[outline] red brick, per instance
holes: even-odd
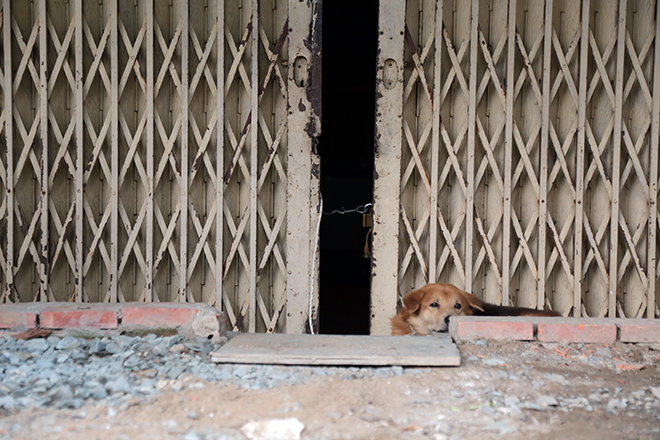
[[[451,319],[450,324],[450,331],[453,337],[460,340],[488,339],[507,340],[534,340],[534,325],[531,319],[511,317],[456,317]]]
[[[73,307],[61,307],[43,311],[40,315],[40,321],[41,327],[53,329],[87,328],[106,329],[117,329],[118,323],[117,312],[113,310],[93,309],[81,309]]]
[[[32,328],[36,327],[37,317],[37,313],[21,310],[17,307],[21,306],[6,305],[0,308],[0,328],[4,329],[8,329],[16,327],[21,328]]]
[[[145,305],[124,306],[122,310],[122,325],[127,326],[137,326],[160,327],[174,328],[188,324],[199,311],[195,308],[183,306],[165,305],[143,304]]]
[[[617,335],[617,329],[616,324],[612,321],[598,319],[578,318],[544,318],[537,323],[537,332],[538,340],[544,342],[567,342],[590,343],[612,343],[616,341]]]
[[[660,320],[628,319],[620,321],[620,338],[622,342],[646,343],[660,343]]]

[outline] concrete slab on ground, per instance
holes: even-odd
[[[234,337],[221,348],[212,354],[212,359],[219,363],[300,365],[384,366],[389,365],[412,366],[460,366],[460,355],[458,349],[447,333],[431,337],[395,336],[318,335],[298,334],[240,334]]]

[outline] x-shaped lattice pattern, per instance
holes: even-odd
[[[229,204],[225,204],[225,215],[232,240],[223,265],[223,279],[240,262],[244,271],[251,267],[244,239],[252,216],[256,216],[267,243],[259,249],[260,253],[257,260],[257,291],[255,295],[260,316],[267,331],[273,332],[287,299],[282,295],[276,295],[272,304],[269,298],[264,298],[263,292],[270,289],[260,287],[260,282],[269,263],[273,260],[279,275],[286,280],[286,266],[281,247],[278,242],[286,216],[286,208],[281,199],[276,208],[277,215],[273,217],[266,210],[273,211],[269,206],[264,206],[263,199],[257,198],[257,213],[250,212],[250,205],[243,206],[238,213],[233,213]],[[249,181],[253,171],[258,173],[256,195],[260,194],[265,184],[273,181],[286,182],[286,174],[279,149],[286,134],[286,114],[280,114],[280,119],[269,122],[260,107],[258,114],[258,122],[255,128],[252,109],[240,131],[227,122],[225,128],[232,150],[224,175],[224,183],[227,187],[235,182],[237,167],[244,181]],[[288,36],[288,22],[285,23],[273,45],[261,24],[258,33],[259,47],[268,63],[259,70],[259,84],[252,84],[244,55],[252,38],[257,38],[254,33],[252,20],[245,29],[238,47],[230,31],[226,29],[225,36],[233,60],[226,78],[225,95],[234,87],[243,88],[248,97],[252,91],[252,87],[257,87],[259,104],[267,93],[272,93],[271,99],[287,101],[286,77],[279,57]],[[257,147],[250,143],[249,133],[254,129],[259,129],[266,151],[253,170],[248,164],[249,158],[246,149]],[[239,328],[247,311],[247,305],[237,312],[231,309],[230,295],[224,294],[223,299],[232,325]],[[239,217],[240,221],[237,226],[233,219]]]
[[[478,109],[472,122],[450,128],[444,124],[455,116],[444,109],[467,111],[470,100],[470,76],[471,26],[476,26],[479,68],[476,83],[476,106],[488,105],[488,110],[506,112],[506,67],[503,62],[507,55],[508,31],[486,36],[479,25],[462,26],[465,35],[456,35],[442,25],[442,41],[435,41],[434,33],[422,28],[424,14],[435,14],[433,7],[418,13],[411,13],[413,28],[406,27],[403,38],[406,66],[404,78],[403,159],[401,166],[401,248],[399,260],[399,287],[404,294],[411,286],[435,281],[428,276],[457,279],[466,284],[466,264],[472,264],[473,283],[487,269],[494,273],[501,289],[503,284],[501,268],[508,263],[509,282],[526,273],[546,292],[545,305],[549,304],[548,289],[575,285],[574,241],[576,227],[584,232],[582,267],[578,275],[581,283],[589,277],[600,276],[603,285],[609,286],[610,270],[608,240],[612,212],[587,213],[579,220],[569,202],[577,201],[576,148],[579,131],[577,113],[582,99],[590,111],[605,101],[612,109],[596,116],[609,118],[604,131],[594,134],[593,119],[587,117],[585,134],[588,159],[582,179],[584,188],[601,187],[612,201],[612,148],[616,99],[613,85],[617,74],[614,63],[617,46],[616,28],[604,44],[598,42],[590,26],[588,44],[590,60],[585,96],[578,90],[579,58],[581,41],[580,22],[569,33],[556,27],[527,29],[524,36],[515,28],[515,70],[512,100],[516,106],[524,100],[526,112],[539,112],[522,126],[520,120],[512,116],[513,158],[511,180],[514,198],[535,194],[536,201],[559,197],[566,208],[547,207],[544,230],[539,229],[540,210],[522,212],[519,204],[511,204],[510,218],[512,235],[510,262],[501,262],[500,237],[504,226],[503,209],[481,213],[482,205],[474,204],[474,219],[466,219],[465,210],[446,210],[448,195],[458,192],[467,200],[469,177],[465,167],[468,124],[476,124],[476,154],[472,185],[475,195],[487,191],[489,197],[505,197],[503,165],[500,158],[504,142],[505,119],[489,120],[486,126]],[[650,75],[655,38],[655,31],[637,35],[628,22],[624,40],[626,63],[622,91],[623,108],[634,108],[643,119],[630,129],[633,119],[624,119],[621,130],[621,160],[618,192],[644,198],[650,192],[648,164],[653,94]],[[645,236],[649,225],[643,214],[620,208],[617,219],[620,237],[616,271],[619,288],[639,286],[643,288],[624,304],[622,296],[617,297],[616,312],[619,316],[643,316],[647,308],[649,286]],[[435,99],[442,110],[439,127],[440,147],[446,158],[434,164],[429,155],[432,133],[432,107]],[[547,121],[547,148],[549,160],[547,175],[542,176],[539,162],[544,117]],[[427,202],[434,196],[430,176],[438,175],[438,200],[437,225],[430,225],[431,212]],[[429,261],[429,230],[438,227],[439,244],[437,261]],[[465,230],[469,227],[475,227],[474,255],[465,256]],[[603,316],[608,313],[608,295],[604,292],[601,303],[589,307],[589,314]],[[432,78],[435,51],[443,51],[442,79]],[[546,260],[538,262],[537,240],[542,231],[547,237]],[[564,114],[572,108],[576,117],[560,122],[553,117],[552,109],[561,104]],[[544,46],[549,49],[552,76],[544,76]],[[549,112],[543,117],[545,79],[548,92]],[[563,314],[570,314],[573,300],[564,302]],[[538,280],[542,263],[546,279]],[[588,313],[583,304],[576,314]],[[435,86],[440,93],[434,97]]]
[[[33,179],[41,184],[42,171],[42,162],[33,148],[41,122],[41,115],[39,111],[31,115],[13,107],[13,124],[18,136],[14,135],[14,166],[12,187],[16,187],[20,183],[24,184]],[[13,79],[13,91],[14,97],[20,91],[30,96],[33,91],[38,91],[40,83],[40,74],[35,66],[33,54],[38,49],[37,44],[39,33],[39,17],[36,17],[29,30],[29,34],[24,38],[22,29],[14,17],[5,17],[6,27],[11,24],[14,40],[20,50],[20,60]],[[13,210],[14,222],[20,232],[18,238],[14,243],[16,249],[14,263],[16,273],[27,269],[24,265],[28,251],[36,268],[40,265],[40,254],[35,243],[40,228],[39,221],[43,208],[42,204],[38,204],[34,210],[30,212],[30,202],[20,197],[15,197]],[[26,300],[45,299],[42,290],[37,287],[30,295],[22,295]],[[7,215],[12,215],[11,210],[8,206],[6,210]]]
[[[72,193],[67,197],[47,197],[50,248],[46,259],[39,245],[42,211],[38,197],[34,200],[24,197],[25,191],[8,206],[9,196],[0,200],[0,224],[7,224],[10,215],[16,227],[12,263],[8,268],[5,232],[1,233],[2,300],[167,301],[171,300],[204,301],[224,307],[233,327],[246,330],[247,311],[252,307],[260,324],[249,323],[254,328],[275,332],[285,306],[286,263],[284,249],[286,216],[287,60],[288,23],[285,8],[274,9],[261,21],[251,12],[253,3],[247,2],[240,18],[234,14],[201,23],[189,15],[205,10],[192,2],[189,10],[175,8],[149,17],[148,9],[139,8],[112,16],[117,4],[114,0],[93,5],[72,3],[63,15],[41,0],[37,3],[48,12],[44,20],[49,50],[46,97],[63,101],[82,98],[82,110],[59,111],[65,104],[49,102],[47,121],[42,121],[40,112],[25,111],[25,102],[19,102],[13,110],[12,182],[8,184],[5,157],[0,158],[0,190],[27,183],[41,187],[42,159],[38,144],[43,123],[47,122],[50,142],[47,187]],[[11,25],[12,44],[17,48],[12,55],[12,95],[28,96],[39,105],[41,81],[39,68],[41,19],[36,13],[28,24],[4,12],[0,4],[0,46],[5,47],[4,26]],[[45,260],[48,274],[69,279],[65,295],[47,284],[45,297],[39,288],[27,294],[11,295],[4,274],[35,273]],[[220,114],[216,104],[221,97],[240,100],[236,114]],[[217,132],[223,124],[225,162],[220,171],[214,158],[218,155]],[[249,284],[240,280],[255,275],[254,304],[244,302]],[[149,170],[148,129],[153,125],[153,172]],[[75,188],[83,189],[81,220],[77,219]],[[77,274],[79,236],[84,235],[81,274]],[[0,97],[5,98],[4,59],[0,60]],[[216,233],[224,228],[223,249],[215,249]],[[0,136],[4,136],[6,112],[3,104],[0,113]],[[202,286],[215,286],[213,278],[223,279],[222,293]],[[80,293],[70,288],[78,275],[83,279]],[[218,89],[218,66],[223,66],[224,88]],[[76,148],[77,129],[83,128],[83,147]],[[223,206],[218,206],[215,194],[220,186],[224,194]],[[216,67],[219,44],[224,48],[225,58]],[[78,50],[82,51],[83,69],[77,69]],[[185,280],[186,297],[181,299],[181,275]],[[145,242],[150,235],[153,245],[152,257]],[[181,219],[187,219],[188,231],[180,231]],[[184,262],[181,243],[185,238],[188,243]],[[153,84],[149,84],[149,65],[153,65]],[[257,106],[252,109],[252,93],[257,93]],[[147,111],[147,100],[153,99],[153,112]],[[188,63],[188,74],[181,69],[184,58]],[[182,170],[185,153],[190,168]],[[220,6],[211,1],[209,14]],[[187,146],[181,146],[183,134],[187,134]],[[83,235],[76,232],[82,220]],[[236,27],[236,20],[244,20],[244,25]],[[255,196],[256,204],[244,202]],[[153,228],[147,223],[153,214]],[[78,165],[83,154],[84,167]],[[183,203],[180,194],[187,193]]]

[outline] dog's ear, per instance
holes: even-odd
[[[412,313],[416,312],[420,307],[422,299],[424,295],[424,290],[416,290],[407,295],[403,300],[404,304],[411,314]]]
[[[482,308],[483,304],[482,300],[473,294],[465,292],[463,292],[463,296],[466,301],[469,305],[471,309],[475,309],[484,312],[484,309]]]

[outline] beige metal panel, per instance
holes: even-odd
[[[429,234],[437,223],[430,201],[434,190],[432,176],[434,167],[432,157],[434,153],[438,155],[438,144],[433,142],[433,103],[434,53],[436,6],[434,1],[411,1],[406,4],[406,21],[404,59],[403,126],[403,135],[401,161],[401,177],[400,192],[402,229],[401,227],[400,268],[399,291],[406,291],[429,282],[430,272],[436,270],[428,263],[430,252]],[[410,28],[417,30],[410,33]]]
[[[287,149],[288,55],[287,44],[290,30],[287,24],[288,7],[280,1],[270,1],[257,4],[251,3],[243,18],[234,15],[238,10],[225,5],[227,28],[225,34],[231,60],[226,63],[225,101],[226,129],[230,154],[224,156],[225,166],[224,181],[226,185],[224,215],[226,221],[223,272],[223,301],[230,318],[235,327],[253,331],[288,331],[283,312],[287,303],[286,284],[288,267],[285,228],[287,213],[286,193],[289,179],[284,155]],[[304,323],[307,316],[307,296],[303,295],[305,310],[301,315]],[[301,131],[307,125],[295,124]],[[299,29],[309,29],[309,22]],[[304,196],[309,204],[309,191]],[[308,228],[306,241],[312,232]],[[296,331],[304,330],[301,324]],[[309,277],[304,282],[308,287]]]
[[[250,44],[252,52],[251,63],[250,115],[251,115],[249,164],[250,168],[249,189],[250,187],[249,212],[249,266],[248,275],[249,279],[248,296],[248,322],[247,331],[252,332],[256,331],[257,287],[256,273],[257,259],[257,224],[258,220],[257,215],[258,195],[257,186],[259,129],[258,125],[259,111],[259,92],[258,88],[259,80],[259,62],[258,51],[260,22],[259,17],[259,0],[252,0],[252,15],[251,22],[254,29],[251,35]]]
[[[117,23],[118,27],[118,100],[119,150],[118,199],[120,224],[118,242],[119,253],[118,270],[118,291],[124,300],[131,301],[145,297],[146,279],[152,265],[146,251],[145,236],[143,231],[148,213],[147,196],[149,181],[148,162],[148,157],[143,139],[146,135],[148,116],[146,107],[147,95],[147,63],[143,62],[145,57],[147,30],[147,12],[138,8],[135,4],[120,0],[118,7],[119,14]]]
[[[657,260],[656,254],[658,247],[657,239],[658,233],[657,225],[658,215],[657,211],[658,201],[658,169],[660,142],[660,39],[655,37],[654,42],[653,71],[653,99],[651,119],[651,123],[649,193],[649,207],[650,213],[648,221],[648,261],[647,266],[649,283],[647,292],[646,317],[652,320],[655,316],[658,301],[656,292]],[[660,20],[656,20],[655,35],[660,35]],[[660,2],[656,3],[656,17],[660,16]]]
[[[376,141],[374,183],[374,214],[371,319],[371,334],[390,334],[389,319],[396,308],[398,293],[399,220],[402,137],[402,98],[404,90],[403,74],[404,68],[403,60],[405,25],[405,4],[398,0],[385,0],[380,2],[379,15],[379,37],[376,82]]]
[[[466,169],[465,176],[466,180],[465,219],[465,290],[471,293],[474,279],[474,255],[475,225],[472,219],[479,215],[475,210],[475,151],[476,147],[477,87],[477,79],[478,67],[477,63],[478,51],[479,0],[472,0],[470,11],[470,27],[469,36],[470,40],[468,82],[467,105],[467,122]]]
[[[74,182],[77,176],[76,166],[73,158],[77,156],[73,146],[76,123],[73,113],[75,109],[74,95],[77,91],[77,86],[71,66],[75,59],[70,56],[76,24],[73,18],[74,8],[60,2],[50,1],[46,3],[47,36],[46,45],[49,54],[57,54],[46,58],[48,72],[46,108],[48,123],[49,162],[46,183],[48,187],[48,221],[49,248],[47,262],[48,285],[47,290],[49,298],[60,300],[73,299],[74,292],[68,288],[72,282],[79,259],[75,255],[72,245],[76,237],[69,233],[72,227],[76,205]]]
[[[536,304],[538,280],[538,266],[535,255],[537,249],[538,203],[539,182],[535,166],[538,162],[538,152],[540,141],[541,111],[542,103],[540,85],[542,70],[544,28],[544,7],[537,3],[537,7],[529,8],[529,3],[517,4],[516,19],[516,56],[521,62],[514,67],[515,88],[513,96],[508,98],[513,100],[512,143],[512,201],[511,218],[514,237],[510,267],[511,284],[510,303],[532,307]]]
[[[7,219],[7,196],[6,177],[7,169],[6,165],[7,159],[7,140],[5,135],[6,123],[5,125],[6,109],[6,105],[4,89],[6,85],[5,83],[4,66],[4,55],[0,57],[0,102],[2,102],[2,107],[0,110],[0,140],[5,146],[5,150],[0,153],[0,195],[0,222],[5,226]],[[0,263],[0,298],[7,298],[7,286],[6,279],[7,274],[6,251],[6,246],[7,240],[5,227],[0,232]],[[4,43],[4,2],[0,6],[0,47],[2,47],[3,55],[6,49]]]
[[[179,260],[177,301],[184,302],[188,301],[188,238],[189,234],[188,223],[189,198],[188,200],[189,185],[189,79],[189,5],[188,1],[180,1],[174,12],[181,24],[180,66],[180,91],[179,95],[180,103],[179,111],[181,116],[179,155],[180,166],[179,177],[179,200],[181,211],[178,228],[179,232]]]
[[[223,255],[225,244],[223,231],[225,187],[223,179],[224,163],[224,142],[225,132],[224,128],[225,112],[225,97],[224,93],[225,87],[225,41],[224,37],[225,21],[225,1],[217,0],[216,5],[217,32],[216,41],[216,94],[215,99],[217,116],[216,117],[216,128],[215,199],[216,216],[215,233],[215,288],[207,302],[220,310],[224,309],[222,300],[223,282]]]
[[[640,0],[616,3],[597,1],[576,2],[560,0],[542,1],[438,3],[442,18],[442,45],[435,67],[441,74],[431,75],[424,70],[425,51],[429,50],[427,27],[428,7],[424,1],[407,2],[406,24],[411,44],[406,44],[402,125],[403,139],[400,192],[401,227],[398,284],[401,295],[430,278],[465,286],[489,301],[543,308],[549,306],[566,315],[586,316],[653,316],[656,307],[649,308],[658,268],[655,258],[657,223],[657,141],[653,133],[654,96],[652,80],[655,52],[655,0]],[[428,123],[438,127],[441,148],[434,152],[435,134],[432,129],[429,154],[423,137]],[[423,108],[430,102],[439,107],[439,117]],[[641,239],[647,231],[651,241]]]
[[[37,41],[39,33],[38,11],[32,11],[32,4],[24,2],[4,6],[11,11],[11,17],[7,17],[12,29],[11,41],[15,42],[12,52],[12,59],[5,69],[8,73],[15,69],[12,81],[11,102],[14,128],[13,143],[13,164],[13,207],[8,207],[8,211],[13,211],[14,233],[11,237],[14,241],[14,284],[18,297],[23,301],[31,301],[40,299],[39,272],[39,263],[41,254],[36,245],[39,241],[39,214],[41,170],[40,152],[37,146],[40,142],[37,136],[40,125],[39,85],[40,75],[35,63],[39,56]]]
[[[309,107],[287,114],[294,62],[287,43],[295,33],[299,46],[307,34],[310,5],[298,5],[304,18],[289,19],[289,8],[274,0],[255,1],[178,1],[164,8],[160,3],[113,0],[94,3],[49,1],[2,1],[2,92],[5,104],[0,112],[0,136],[8,147],[0,162],[0,219],[7,228],[0,228],[3,301],[72,299],[78,301],[175,300],[182,285],[188,291],[178,299],[222,304],[236,328],[264,331],[303,331],[316,303],[314,249],[317,222],[318,158],[312,155],[307,128]],[[391,205],[378,213],[390,228],[375,238],[376,267],[374,304],[385,333],[398,294],[433,279],[464,285],[490,301],[540,307],[548,304],[567,315],[654,316],[656,309],[657,243],[658,81],[657,4],[654,0],[554,2],[506,1],[440,2],[417,0],[395,7],[401,13],[386,17],[383,30],[391,33],[398,65],[386,74],[391,90],[378,83],[387,104],[380,107],[379,126],[393,133],[395,155],[377,163],[379,182],[376,198]],[[308,214],[299,245],[308,253],[291,255],[287,220],[293,203]],[[300,163],[308,172],[291,177],[287,161],[301,144]],[[305,276],[289,275],[292,258],[300,257]],[[282,320],[285,302],[298,319]],[[286,292],[295,285],[300,295],[294,302]],[[290,197],[294,180],[302,198]],[[298,90],[304,103],[311,102],[306,90]]]
[[[318,312],[314,307],[318,302],[318,266],[313,265],[317,258],[315,251],[317,244],[320,218],[319,187],[320,172],[318,159],[313,151],[314,138],[320,134],[320,91],[319,76],[314,74],[320,67],[319,63],[320,47],[318,43],[321,15],[320,4],[316,2],[308,4],[290,0],[288,4],[289,15],[288,28],[288,53],[289,67],[287,77],[289,114],[287,120],[289,127],[306,127],[306,130],[289,130],[287,138],[287,223],[286,253],[287,257],[285,325],[286,333],[312,332],[318,330],[316,320]],[[307,45],[306,41],[317,42],[312,46]]]
[[[143,294],[138,297],[147,302],[154,302],[154,282],[153,278],[154,266],[154,233],[154,177],[155,155],[154,151],[155,135],[154,102],[155,93],[154,88],[155,75],[154,54],[155,50],[154,21],[154,4],[152,0],[148,0],[143,6],[143,12],[145,16],[145,39],[146,52],[142,52],[143,56],[139,58],[139,62],[145,64],[145,101],[144,106],[145,116],[145,133],[143,134],[146,145],[144,146],[146,166],[145,208],[146,212],[145,227],[145,262],[144,289]]]
[[[503,302],[503,284],[502,275],[504,262],[502,252],[504,176],[504,140],[506,121],[506,105],[505,84],[507,61],[505,49],[508,41],[507,25],[508,21],[508,5],[506,1],[501,1],[488,8],[480,7],[479,24],[477,31],[477,79],[475,102],[476,146],[475,150],[474,183],[475,234],[473,258],[473,286],[471,290],[491,302]],[[485,44],[488,39],[492,44]]]
[[[310,248],[316,250],[312,255],[313,260],[310,277],[310,284],[307,315],[307,325],[305,331],[311,333],[318,333],[319,329],[320,275],[320,231],[322,216],[323,204],[320,189],[320,180],[321,160],[320,155],[316,154],[312,156],[312,163],[313,177],[310,190],[311,195],[310,199],[313,207],[311,221],[312,229],[310,229]],[[317,50],[314,59],[315,69],[320,70],[321,52]],[[320,73],[314,76],[320,81]],[[308,328],[313,330],[307,331]]]
[[[626,22],[625,49],[622,91],[622,131],[620,176],[620,227],[621,231],[618,273],[619,284],[617,302],[617,316],[640,317],[645,316],[648,300],[650,267],[648,263],[649,242],[641,238],[652,232],[648,228],[648,220],[652,215],[648,199],[651,170],[652,142],[651,133],[653,100],[651,91],[652,87],[653,60],[650,56],[655,24],[653,19],[655,6],[652,2],[632,1],[627,3]]]
[[[438,44],[442,53],[441,83],[440,106],[440,122],[441,152],[440,161],[442,165],[438,185],[438,219],[443,237],[438,245],[441,250],[437,263],[437,279],[464,287],[466,283],[465,238],[465,229],[468,224],[466,214],[467,186],[465,177],[467,160],[466,155],[467,150],[466,141],[468,126],[467,111],[469,98],[468,83],[469,67],[467,59],[470,52],[470,28],[471,4],[466,2],[443,5],[443,16],[442,39]]]
[[[110,31],[108,19],[104,19],[102,5],[81,5],[81,14],[83,37],[82,47],[83,57],[82,79],[83,83],[82,98],[83,103],[82,116],[83,120],[82,149],[78,154],[82,154],[84,162],[83,183],[83,250],[84,258],[81,277],[83,300],[102,301],[109,288],[110,260],[110,244],[107,239],[110,227],[109,221],[112,210],[109,201],[107,186],[110,181],[109,163],[109,134],[110,120],[109,113],[102,103],[109,102],[109,92],[110,84],[107,65],[108,59],[107,48]]]
[[[214,297],[217,278],[214,227],[218,209],[216,201],[216,190],[218,183],[215,161],[218,137],[214,134],[218,124],[218,106],[213,97],[222,96],[217,85],[218,78],[214,63],[219,25],[215,12],[216,6],[213,2],[191,1],[189,5],[189,72],[190,76],[189,89],[189,207],[188,211],[189,223],[188,261],[187,266],[188,300],[212,302]]]
[[[251,2],[240,8],[241,1],[236,0],[225,2],[225,38],[226,44],[225,59],[225,122],[224,163],[223,182],[225,186],[224,221],[223,276],[223,304],[234,329],[242,329],[249,304],[247,271],[249,271],[248,250],[249,245],[246,230],[249,219],[249,189],[250,173],[248,166],[251,123],[250,105],[251,87],[251,76],[248,72],[251,67],[251,36],[254,31],[252,23]]]
[[[535,308],[542,308],[544,302],[546,282],[546,238],[548,219],[547,205],[548,191],[548,163],[550,103],[550,85],[552,46],[552,35],[553,29],[552,18],[553,0],[545,0],[543,48],[543,59],[542,74],[539,78],[542,82],[540,102],[541,106],[541,141],[539,149],[539,167],[538,171],[539,187],[538,199],[539,203],[538,247],[537,251],[538,273],[537,297],[534,303]]]
[[[619,238],[620,190],[619,186],[620,178],[620,162],[621,154],[623,114],[623,86],[625,49],[627,0],[620,0],[617,24],[617,42],[615,66],[614,95],[614,119],[612,155],[611,190],[610,242],[609,275],[608,310],[609,317],[616,317],[617,297],[619,282],[618,274],[619,254]]]
[[[572,316],[578,317],[582,316],[583,277],[582,266],[584,254],[583,245],[585,188],[584,181],[586,146],[586,102],[589,47],[589,32],[590,0],[583,0],[581,13],[580,36],[579,90],[578,118],[576,156],[575,209],[574,253],[573,268],[574,280],[573,287]],[[567,315],[566,311],[562,311],[563,315]]]
[[[49,203],[50,189],[48,184],[49,170],[49,165],[48,96],[48,87],[47,74],[48,64],[46,0],[40,0],[38,6],[39,36],[38,40],[39,52],[39,103],[41,160],[39,181],[40,187],[39,217],[40,221],[40,245],[39,249],[40,259],[38,267],[39,277],[39,301],[46,301],[48,297],[49,278],[48,274],[49,264]]]
[[[611,217],[611,204],[612,188],[610,174],[612,166],[611,147],[613,133],[615,100],[612,85],[614,81],[618,8],[608,7],[595,4],[592,19],[592,31],[590,35],[590,45],[595,61],[591,72],[590,85],[587,95],[589,111],[589,121],[586,131],[590,153],[593,158],[585,175],[585,185],[589,185],[587,212],[585,226],[588,234],[593,236],[583,266],[588,266],[587,278],[589,294],[585,299],[586,315],[604,317],[609,311],[609,280],[610,276],[609,253],[609,236]]]
[[[284,331],[285,327],[284,312],[287,303],[286,294],[287,266],[284,259],[285,253],[286,192],[288,176],[285,166],[288,93],[287,74],[289,31],[288,8],[284,2],[272,0],[260,2],[260,16],[258,53],[259,67],[259,79],[257,91],[259,104],[258,121],[257,177],[256,186],[257,201],[256,210],[256,240],[257,248],[255,273],[256,291],[256,323],[258,332]],[[306,317],[307,307],[305,303],[302,314]],[[309,228],[307,237],[314,233]],[[308,159],[312,152],[307,150]],[[311,265],[311,255],[307,258]]]
[[[511,261],[512,235],[512,217],[511,213],[512,175],[513,137],[513,123],[515,80],[515,51],[517,0],[510,0],[508,7],[507,33],[506,96],[506,106],[504,167],[503,198],[502,241],[502,305],[509,305],[511,296]]]
[[[551,306],[555,309],[567,314],[574,304],[572,292],[574,285],[574,251],[575,217],[577,194],[576,183],[579,179],[575,165],[578,153],[577,136],[580,100],[578,95],[579,71],[579,43],[581,38],[580,23],[580,4],[573,2],[554,2],[552,14],[551,54],[549,92],[547,151],[548,158],[546,191],[547,225],[547,245],[545,271],[545,287],[539,290],[542,294],[537,297],[537,307]]]
[[[298,321],[282,319],[287,298],[287,153],[288,147],[289,27],[288,6],[280,0],[182,0],[169,4],[151,1],[111,0],[93,3],[44,0],[33,2],[2,2],[2,100],[13,105],[0,111],[0,135],[10,148],[0,161],[1,219],[8,232],[1,232],[2,301],[31,300],[122,301],[205,301],[225,308],[235,329],[263,331],[304,331],[309,313],[309,285],[317,289],[318,276],[305,275],[299,302],[291,301],[289,312],[300,306]],[[302,199],[308,216],[317,225],[318,212],[310,209],[310,199],[318,200],[318,158],[312,155],[309,133],[293,139],[306,145],[300,157],[314,172]],[[312,15],[296,17],[297,45],[304,48]],[[317,240],[308,229],[299,235],[311,249]],[[305,257],[311,272],[318,274],[312,250]],[[313,123],[318,127],[319,101],[315,101]],[[300,134],[310,125],[306,123],[292,124]],[[320,51],[308,55],[320,66]],[[309,100],[309,89],[301,88],[302,97]],[[318,302],[317,294],[311,298],[312,310]]]
[[[119,196],[119,72],[118,45],[119,41],[118,34],[118,0],[110,0],[107,11],[110,30],[109,44],[110,60],[110,82],[109,97],[110,137],[109,141],[110,153],[110,177],[109,181],[110,205],[110,258],[109,289],[103,302],[118,302],[123,296],[119,288],[119,260],[120,256],[119,229],[119,213],[120,209]],[[124,214],[122,220],[128,220]]]
[[[440,98],[442,91],[440,79],[442,75],[442,58],[443,54],[442,47],[442,26],[438,26],[437,23],[442,23],[444,2],[439,0],[436,4],[436,8],[433,25],[434,49],[433,82],[433,86],[432,119],[431,162],[431,190],[429,202],[430,203],[429,234],[429,280],[438,280],[437,267],[438,254],[440,250],[438,244],[438,234],[442,233],[439,221],[438,199],[439,187],[441,139],[441,128],[440,111],[442,102]]]
[[[84,129],[84,87],[83,64],[83,46],[84,42],[83,31],[83,12],[82,0],[76,0],[73,13],[75,18],[75,112],[75,134],[76,156],[75,187],[75,269],[74,273],[75,279],[74,293],[70,296],[77,302],[82,302],[84,285],[83,280],[83,270],[85,257],[84,246]]]
[[[155,175],[153,179],[155,231],[153,236],[155,253],[152,273],[154,301],[174,301],[180,285],[180,277],[175,281],[180,269],[180,250],[175,237],[175,230],[181,215],[182,206],[178,197],[180,181],[176,153],[178,148],[177,138],[181,128],[181,117],[178,111],[180,100],[180,82],[175,53],[180,46],[182,37],[182,23],[173,16],[173,9],[154,7],[154,63],[155,67],[154,100],[154,121],[155,141],[153,146]]]
[[[3,55],[2,62],[3,72],[1,76],[3,101],[2,120],[2,139],[6,148],[5,154],[0,156],[0,163],[4,162],[2,169],[3,178],[1,183],[4,196],[0,208],[0,221],[6,224],[5,232],[0,232],[1,247],[2,247],[0,264],[3,271],[0,298],[0,302],[16,302],[20,300],[14,289],[14,221],[13,211],[14,201],[14,166],[13,151],[14,147],[13,136],[13,77],[10,66],[12,65],[11,32],[11,7],[10,0],[4,0],[2,7],[2,41]]]

